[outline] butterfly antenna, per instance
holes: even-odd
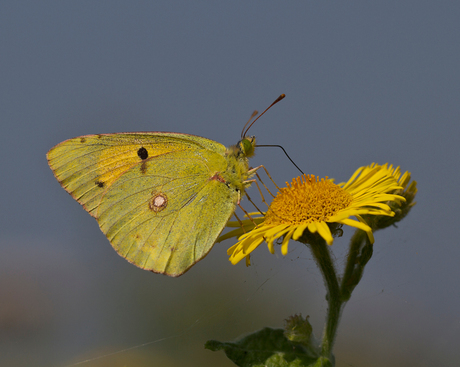
[[[245,138],[244,137],[244,132],[246,128],[251,121],[258,113],[258,112],[256,109],[252,114],[251,116],[247,122],[244,126],[241,133],[241,139]]]
[[[266,112],[273,106],[284,98],[285,98],[285,94],[281,94],[275,101],[258,116],[246,129],[246,130],[243,129],[242,137],[243,139],[246,135],[251,126]],[[246,127],[247,123],[245,126]]]
[[[283,151],[287,157],[296,168],[303,174],[305,173],[295,164],[295,163],[290,157],[286,151],[282,146],[278,145],[256,145],[256,147],[277,147],[283,150]]]

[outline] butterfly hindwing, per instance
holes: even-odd
[[[220,233],[234,210],[238,196],[236,192],[221,182],[211,179],[213,172],[225,168],[226,163],[223,157],[207,150],[201,150],[186,153],[176,152],[152,158],[124,173],[104,194],[97,211],[97,219],[101,229],[106,235],[117,252],[129,261],[144,269],[173,276],[181,274],[208,253]]]

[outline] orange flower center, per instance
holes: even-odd
[[[281,188],[279,192],[272,202],[266,214],[264,223],[269,225],[288,224],[297,224],[315,222],[326,221],[333,216],[339,211],[348,207],[351,203],[353,198],[349,193],[326,178],[319,179],[312,175],[304,175],[293,180],[291,185],[287,184],[287,188]]]

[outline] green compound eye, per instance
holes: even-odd
[[[246,157],[249,157],[253,155],[254,154],[255,138],[256,137],[252,137],[250,138],[243,138],[240,142],[240,148],[243,153]]]

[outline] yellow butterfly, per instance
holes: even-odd
[[[251,183],[248,179],[254,174],[257,168],[249,170],[248,159],[254,154],[255,137],[246,137],[244,132],[238,144],[227,148],[220,143],[201,137],[185,134],[161,132],[140,132],[93,135],[88,135],[67,140],[53,147],[47,154],[49,164],[56,178],[66,191],[76,200],[97,220],[100,227],[118,254],[140,268],[175,277],[181,275],[197,262],[206,256],[235,210],[237,204]],[[270,107],[285,96],[281,95]]]

